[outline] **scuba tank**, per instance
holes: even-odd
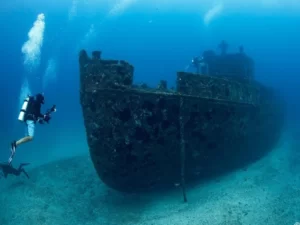
[[[23,122],[24,120],[27,108],[28,108],[29,102],[31,98],[29,95],[26,99],[25,97],[21,110],[20,108],[20,112],[18,118],[19,121]]]

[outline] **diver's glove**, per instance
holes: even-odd
[[[39,118],[38,120],[39,124],[44,124],[44,118]]]
[[[51,114],[52,112],[56,112],[56,105],[53,105],[50,109],[49,108],[45,114],[44,113],[43,119],[40,119],[39,122],[40,124],[44,124],[44,122],[49,123],[49,122],[51,118]]]
[[[49,123],[49,122],[51,118],[52,117],[48,114],[45,114],[43,120],[44,121],[47,123]]]
[[[50,118],[51,119],[50,115],[46,114],[42,117],[44,118],[39,118],[38,121],[40,124],[44,124],[44,122],[49,123]]]

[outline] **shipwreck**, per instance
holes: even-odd
[[[182,185],[187,182],[215,177],[229,171],[246,166],[250,163],[262,157],[274,148],[280,137],[284,121],[284,103],[275,90],[265,86],[255,80],[254,71],[254,61],[241,50],[236,53],[223,52],[217,55],[214,51],[206,51],[194,63],[197,68],[197,73],[177,72],[176,89],[168,89],[166,81],[161,81],[157,88],[151,88],[146,85],[133,84],[134,67],[126,61],[102,59],[100,51],[94,51],[91,58],[83,49],[79,55],[80,77],[80,98],[89,149],[93,164],[101,180],[111,188],[124,192],[134,192],[145,191],[153,188],[173,186],[176,182]]]

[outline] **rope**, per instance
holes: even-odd
[[[180,97],[180,115],[179,119],[180,127],[180,138],[181,154],[180,152],[181,158],[181,185],[184,201],[185,202],[187,202],[186,192],[185,185],[185,147],[184,130],[183,113],[183,97]]]

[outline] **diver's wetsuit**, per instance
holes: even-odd
[[[31,99],[28,106],[25,117],[25,121],[29,120],[33,120],[35,122],[40,118],[44,118],[44,116],[41,112],[41,105],[42,105],[44,100],[38,99]]]
[[[24,173],[29,180],[29,175],[27,173],[24,169],[23,166],[29,165],[29,163],[24,163],[20,164],[19,168],[17,169],[13,168],[11,164],[4,163],[0,163],[0,167],[2,170],[4,177],[7,178],[7,175],[10,174],[17,176],[18,176],[22,173]]]

